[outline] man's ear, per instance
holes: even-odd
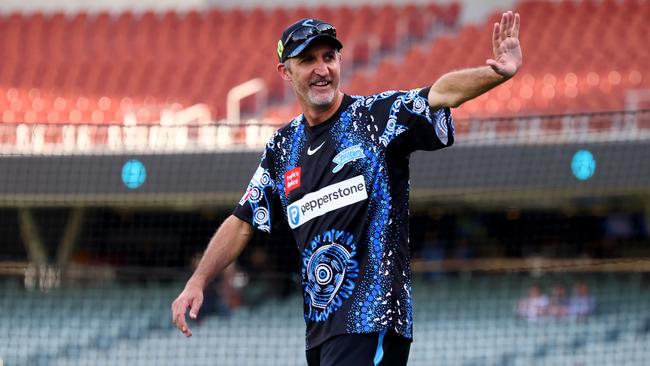
[[[286,81],[290,81],[291,79],[289,75],[290,71],[288,67],[283,63],[278,63],[277,66],[277,71],[280,76],[281,77]]]

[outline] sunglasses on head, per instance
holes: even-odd
[[[297,29],[290,33],[284,45],[286,48],[292,44],[297,43],[301,43],[306,40],[317,35],[324,34],[336,37],[336,31],[335,27],[330,24],[326,23],[321,23],[313,25],[305,25]]]

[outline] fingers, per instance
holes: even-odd
[[[185,315],[186,309],[187,311],[188,303],[186,299],[177,298],[172,305],[172,320],[175,325],[185,336],[190,337],[192,333],[188,326],[186,320]]]
[[[507,24],[507,13],[503,13],[502,16],[499,26],[499,45],[501,41],[505,40],[506,36]]]
[[[196,319],[197,317],[202,304],[202,299],[200,298],[193,298],[190,304],[190,318],[192,319]]]
[[[506,38],[512,36],[512,30],[514,23],[514,16],[512,12],[513,11],[508,11],[506,14],[507,23],[506,26],[505,30],[504,30]]]
[[[516,38],[520,37],[519,36],[520,22],[520,16],[517,12],[514,16],[514,23],[513,32],[512,36]]]
[[[499,66],[496,60],[492,59],[487,59],[486,62],[487,65],[491,67],[495,72],[499,73]]]
[[[520,20],[519,13],[515,14],[511,11],[507,11],[509,12],[502,13],[502,17],[499,24],[498,31],[496,29],[496,24],[495,27],[495,31],[500,35],[499,39],[502,40],[509,37],[518,37],[520,24]]]
[[[504,12],[506,13],[502,13],[502,16],[500,21],[498,24],[498,31],[495,26],[495,29],[496,33],[495,38],[498,37],[497,43],[497,47],[507,38],[509,34],[510,24],[510,12]]]
[[[508,13],[504,13],[507,19],[507,23],[505,31],[507,37],[511,37],[518,38],[519,34],[520,22],[520,16],[518,13],[514,13],[511,11],[506,12]]]
[[[520,24],[520,16],[517,12],[516,14],[511,11],[503,12],[500,22],[494,23],[493,30],[492,40],[493,44],[493,49],[496,51],[507,38],[518,38],[519,34]]]
[[[511,16],[512,12],[509,11],[505,13],[505,15],[506,23],[503,31],[506,37],[506,38],[510,36],[511,30],[512,21]]]
[[[496,55],[497,51],[500,47],[503,41],[507,39],[509,33],[510,25],[510,20],[511,12],[502,13],[501,19],[499,23],[494,23],[493,32],[493,39],[492,37],[493,45],[493,49]]]

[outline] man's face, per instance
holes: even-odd
[[[288,68],[286,69],[285,78],[291,82],[293,88],[300,99],[311,107],[319,109],[324,109],[330,106],[334,101],[339,88],[340,78],[340,56],[337,50],[332,46],[322,43],[315,43],[303,51],[299,56],[289,59]]]

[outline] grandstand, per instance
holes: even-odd
[[[480,6],[470,1],[344,2],[305,4],[251,1],[128,2],[124,1],[67,2],[57,9],[51,1],[5,1],[0,7],[0,237],[0,365],[304,365],[304,325],[297,277],[298,254],[288,229],[255,238],[235,265],[210,288],[212,297],[189,340],[171,325],[169,307],[215,229],[234,207],[259,160],[260,148],[274,130],[300,112],[291,91],[277,75],[275,45],[282,30],[295,19],[312,15],[334,23],[344,45],[342,90],[352,95],[427,86],[445,71],[484,64],[490,53],[490,29],[502,9],[511,7],[521,14],[524,67],[514,79],[454,110],[458,146],[432,154],[416,153],[411,160],[411,235],[414,278],[414,338],[409,365],[645,365],[650,357],[650,159],[650,52],[647,46],[649,0],[484,1]],[[587,284],[596,305],[588,314],[521,316],[517,306],[532,285],[539,284],[547,295],[559,283],[569,292],[578,282]]]
[[[12,316],[3,315],[3,349],[11,356],[5,359],[6,364],[97,365],[132,364],[143,365],[176,365],[192,358],[198,364],[210,364],[213,359],[245,365],[303,365],[303,324],[300,314],[301,299],[297,294],[287,299],[268,301],[256,307],[240,309],[228,317],[211,317],[202,322],[191,339],[187,340],[168,324],[167,303],[181,283],[177,282],[172,285],[143,287],[133,286],[57,290],[50,294],[29,293],[5,283],[3,290],[13,297],[5,304],[18,310]],[[425,365],[433,361],[453,365],[559,365],[592,364],[641,365],[648,358],[648,315],[645,304],[650,300],[648,293],[638,292],[641,277],[628,275],[606,276],[604,286],[595,286],[598,298],[609,299],[600,303],[599,316],[589,321],[562,320],[550,319],[537,324],[512,318],[512,305],[520,291],[525,290],[526,279],[504,278],[500,275],[486,275],[469,279],[449,278],[436,283],[421,283],[415,290],[422,294],[418,299],[414,316],[421,321],[418,331],[419,340],[414,344],[411,363]]]
[[[312,10],[304,8],[293,10],[278,8],[270,11],[252,10],[221,10],[155,13],[151,11],[139,14],[129,12],[89,14],[10,14],[1,18],[3,53],[9,56],[3,66],[1,79],[6,97],[2,102],[7,112],[3,117],[3,122],[100,123],[121,123],[130,108],[135,108],[138,123],[152,123],[160,119],[160,106],[176,103],[186,107],[199,103],[208,104],[215,118],[226,118],[226,94],[232,87],[254,78],[261,78],[269,89],[266,103],[285,100],[286,89],[275,71],[275,50],[271,47],[241,47],[242,44],[275,44],[277,35],[294,19],[313,14]],[[450,27],[455,24],[457,6],[440,6],[434,4],[426,6],[339,8],[318,8],[317,15],[338,24],[342,40],[350,51],[350,63],[365,64],[380,53],[392,51],[402,42],[421,38],[436,26]],[[390,19],[402,19],[398,22],[386,22]],[[245,106],[254,111],[254,104]]]
[[[4,124],[29,123],[115,125],[166,125],[225,121],[227,114],[227,94],[233,87],[259,77],[263,82],[263,90],[240,100],[241,113],[276,126],[296,115],[298,111],[287,88],[277,76],[274,65],[274,49],[262,47],[237,47],[242,44],[274,44],[276,36],[291,19],[312,15],[328,19],[337,24],[345,47],[346,74],[343,86],[352,94],[399,88],[423,87],[449,69],[482,64],[489,49],[489,33],[484,31],[495,18],[496,13],[477,25],[471,24],[459,29],[459,3],[433,4],[391,5],[329,8],[215,9],[204,11],[129,12],[1,14],[0,19],[0,42],[5,57],[0,72],[0,106]],[[545,29],[543,38],[532,32],[522,32],[522,43],[535,46],[526,50],[526,63],[519,76],[498,89],[467,103],[456,111],[457,118],[514,115],[551,114],[645,108],[650,100],[646,92],[650,81],[647,68],[650,56],[643,46],[648,25],[644,18],[647,2],[609,0],[601,4],[595,1],[521,2],[515,9],[526,15],[530,29]],[[589,22],[581,22],[575,14],[594,14]],[[602,39],[596,36],[606,23],[608,31]],[[592,53],[597,41],[602,52]],[[197,105],[193,112],[179,112]],[[49,140],[63,133],[53,131]],[[625,52],[609,51],[623,48]]]
[[[641,100],[635,97],[635,90],[648,89],[650,81],[646,65],[650,63],[649,55],[641,45],[645,42],[643,34],[648,34],[648,24],[644,21],[648,3],[631,1],[621,2],[613,1],[560,1],[556,2],[526,1],[520,3],[515,9],[522,14],[526,14],[529,31],[521,34],[522,44],[531,46],[525,49],[526,63],[519,77],[509,81],[501,88],[467,103],[457,111],[457,116],[467,117],[522,114],[552,114],[644,108],[648,106],[647,96]],[[369,89],[383,90],[402,85],[408,88],[421,86],[450,69],[481,64],[485,60],[486,48],[477,45],[489,45],[489,33],[484,31],[490,24],[498,19],[496,14],[483,24],[463,27],[461,31],[443,35],[420,47],[412,47],[401,61],[384,60],[375,72],[356,74],[350,84],[353,93]],[[581,14],[589,14],[589,21],[584,21]]]

